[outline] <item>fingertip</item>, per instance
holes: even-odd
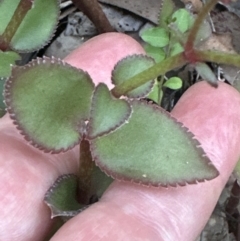
[[[120,33],[106,33],[97,36],[84,43],[82,46],[74,51],[65,58],[65,61],[75,67],[80,68],[88,72],[96,85],[101,82],[107,84],[110,89],[114,86],[111,82],[111,72],[118,61],[125,57],[129,55],[136,54],[144,54],[145,52],[142,46],[136,41],[132,38],[127,35]]]

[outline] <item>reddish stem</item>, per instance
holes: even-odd
[[[80,156],[79,167],[78,178],[79,182],[78,193],[78,201],[82,204],[89,204],[89,198],[90,198],[89,194],[91,187],[92,174],[94,165],[95,165],[93,161],[92,160],[89,141],[83,139],[80,144]]]
[[[185,56],[190,63],[194,63],[196,62],[198,58],[195,51],[194,50],[194,43],[198,32],[200,27],[207,15],[216,4],[219,1],[217,0],[209,0],[208,2],[202,9],[199,13],[195,21],[193,26],[190,31],[187,41],[185,45]]]
[[[99,33],[112,32],[114,31],[113,27],[112,27],[104,13],[100,5],[97,0],[72,0],[72,1],[77,8],[84,12],[93,23],[96,27],[98,29]]]
[[[33,0],[21,0],[18,5],[12,17],[5,30],[3,34],[0,38],[0,49],[4,51],[6,51],[9,47],[11,41],[17,30],[28,12],[32,7],[33,3]]]

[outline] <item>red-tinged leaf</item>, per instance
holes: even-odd
[[[51,218],[58,217],[56,216],[69,217],[73,217],[85,209],[86,209],[86,205],[82,205],[77,202],[77,193],[78,177],[73,174],[69,174],[67,175],[63,175],[58,178],[50,188],[45,195],[44,200],[44,202],[48,205],[51,210]]]
[[[115,66],[113,71],[112,72],[112,80],[113,84],[117,86],[126,81],[135,75],[145,70],[154,65],[155,61],[151,58],[147,56],[143,55],[133,55],[125,58],[119,61]],[[147,83],[127,93],[126,96],[132,98],[140,98],[144,97],[148,94],[149,94],[154,84],[154,80],[150,79]]]
[[[92,139],[110,132],[115,130],[127,121],[131,114],[131,107],[129,103],[125,100],[121,99],[117,99],[112,96],[106,85],[101,83],[97,87],[94,93],[93,97],[91,110],[89,123],[88,128],[88,137]]]
[[[85,121],[89,118],[91,101],[94,86],[90,77],[88,74],[67,64],[60,60],[53,58],[46,58],[34,60],[28,65],[23,67],[13,67],[12,75],[6,82],[4,95],[8,111],[18,128],[28,141],[34,146],[47,152],[57,153],[63,151],[65,151],[79,143],[85,129]]]
[[[191,184],[212,179],[218,176],[218,172],[204,152],[200,144],[194,137],[192,133],[162,108],[142,102],[134,101],[132,103],[133,112],[127,124],[122,126],[114,132],[90,141],[93,158],[98,166],[109,175],[116,179],[130,181],[149,186],[173,186]]]

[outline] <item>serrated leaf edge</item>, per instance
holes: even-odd
[[[135,58],[135,57],[139,58],[143,57],[145,58],[153,61],[154,64],[155,62],[155,60],[151,57],[149,55],[143,54],[134,54],[125,57],[116,63],[111,73],[111,82],[115,87],[116,85],[114,78],[114,75],[117,68],[119,64],[120,64],[127,59],[131,58]],[[149,88],[144,92],[140,95],[134,95],[128,94],[128,93],[123,96],[125,96],[132,99],[138,99],[146,97],[151,91],[154,85],[154,80],[150,80],[149,79],[149,83],[151,81],[151,84],[149,84]]]
[[[196,148],[203,160],[207,165],[211,166],[216,170],[216,174],[215,177],[209,179],[207,178],[199,179],[195,179],[191,181],[184,181],[176,183],[172,183],[164,184],[158,183],[144,182],[140,180],[129,179],[110,170],[101,165],[101,162],[98,155],[96,155],[94,150],[96,149],[91,140],[90,143],[90,149],[92,154],[93,160],[94,160],[96,165],[108,176],[118,181],[135,183],[136,184],[148,187],[155,187],[157,188],[162,187],[166,188],[170,187],[174,187],[190,185],[205,182],[212,179],[217,177],[219,174],[219,172],[211,161],[208,157],[201,145],[201,144],[197,139],[193,133],[182,123],[179,121],[163,108],[155,104],[152,104],[144,100],[133,100],[130,102],[140,102],[145,105],[145,104],[149,106],[155,111],[159,111],[165,114],[170,118],[171,118],[181,129],[182,127],[192,140]]]
[[[22,72],[22,70],[31,69],[32,67],[40,65],[49,62],[52,64],[56,64],[68,67],[69,68],[84,73],[88,76],[91,81],[91,82],[94,87],[94,84],[90,76],[87,72],[72,66],[68,64],[59,58],[56,58],[52,56],[51,58],[45,56],[44,55],[42,59],[38,57],[30,62],[26,65],[22,66],[13,66],[12,69],[12,75],[6,79],[6,82],[5,82],[3,94],[7,112],[8,112],[10,117],[13,121],[13,123],[16,127],[20,134],[23,135],[24,139],[30,144],[36,148],[46,153],[56,154],[65,152],[71,149],[81,142],[82,137],[80,135],[78,140],[79,141],[77,141],[67,148],[62,148],[57,150],[53,149],[48,149],[37,143],[29,136],[23,127],[19,122],[17,119],[16,115],[17,115],[14,109],[11,105],[11,96],[10,91],[12,87],[13,79],[13,74],[18,72]],[[79,124],[77,126],[78,131],[84,127],[85,129],[85,122],[83,122],[87,120],[79,120]]]
[[[92,97],[92,103],[91,107],[90,114],[89,122],[87,128],[87,133],[86,138],[87,140],[91,140],[96,138],[99,137],[104,136],[113,132],[120,128],[123,125],[131,118],[132,112],[132,106],[130,104],[128,100],[124,99],[119,99],[120,100],[124,100],[127,104],[129,108],[129,110],[125,117],[116,125],[108,130],[108,131],[103,132],[99,134],[95,135],[92,136],[88,135],[89,129],[92,128],[92,124],[91,126],[92,120],[92,114],[94,110],[95,106],[93,104],[96,97],[95,96],[95,92],[97,91],[98,85],[95,89],[95,90]],[[109,92],[111,99],[116,100],[118,99],[113,96],[110,91]],[[106,86],[107,88],[107,85],[103,83],[100,83]]]
[[[10,48],[18,53],[28,53],[36,51],[41,49],[45,46],[49,44],[55,35],[56,32],[58,27],[59,21],[59,17],[61,13],[61,7],[60,9],[61,0],[57,0],[57,5],[58,11],[57,18],[55,20],[55,24],[47,40],[37,47],[33,48],[25,49],[26,50],[21,50],[14,48],[14,45],[13,47],[11,42],[10,44]]]
[[[43,202],[50,208],[51,212],[51,219],[54,219],[52,218],[60,216],[63,217],[73,217],[75,216],[89,207],[89,205],[84,206],[81,208],[77,210],[67,211],[59,210],[56,208],[50,203],[49,202],[48,198],[50,198],[52,193],[53,193],[57,185],[64,179],[66,179],[74,177],[77,179],[78,178],[77,175],[73,174],[64,174],[57,178],[57,179],[47,191],[45,194]]]

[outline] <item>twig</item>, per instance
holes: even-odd
[[[99,33],[112,32],[114,32],[114,30],[104,13],[100,5],[97,0],[72,0],[75,6],[85,14],[86,14],[96,27]]]

